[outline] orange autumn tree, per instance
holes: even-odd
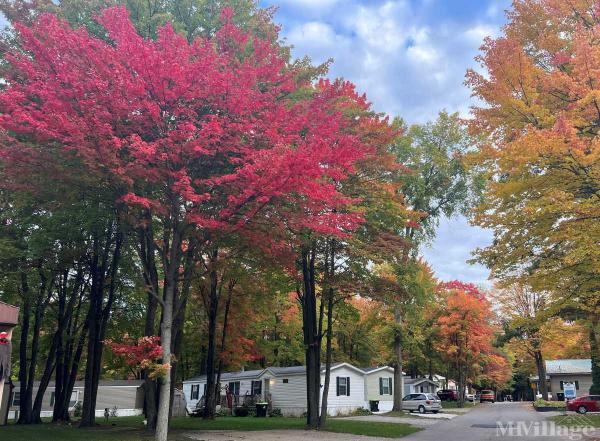
[[[494,277],[529,284],[534,290],[552,292],[552,313],[569,319],[582,318],[587,323],[593,366],[593,393],[600,393],[600,217],[600,47],[600,2],[585,0],[516,0],[508,14],[509,21],[501,38],[484,40],[478,60],[486,73],[468,71],[467,82],[474,94],[483,104],[474,108],[470,127],[482,140],[477,157],[477,164],[485,169],[490,176],[485,203],[481,205],[474,219],[477,225],[495,230],[495,238],[491,246],[478,252],[478,259],[491,268]]]
[[[490,324],[492,313],[490,304],[482,293],[473,285],[455,281],[440,285],[441,306],[437,320],[434,325],[437,335],[436,348],[451,368],[450,372],[457,381],[459,394],[458,399],[459,407],[463,407],[465,400],[465,389],[469,380],[473,380],[481,375],[492,351],[493,329]]]

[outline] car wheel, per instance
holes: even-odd
[[[583,414],[587,413],[587,408],[584,406],[579,406],[577,412],[581,414]]]
[[[425,407],[421,405],[418,409],[419,413],[424,414],[426,413],[426,411]]]
[[[495,403],[495,400],[492,400],[491,403]]]

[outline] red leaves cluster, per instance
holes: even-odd
[[[160,359],[163,354],[159,336],[149,336],[145,337],[141,337],[136,340],[125,338],[123,342],[119,343],[111,340],[106,340],[105,343],[110,349],[115,354],[123,357],[125,361],[128,365],[136,367],[148,361],[155,361]]]
[[[212,39],[198,38],[191,44],[168,25],[159,30],[157,40],[147,40],[138,35],[123,6],[106,9],[96,20],[106,29],[109,42],[90,36],[83,28],[74,29],[51,14],[43,14],[31,27],[17,24],[23,52],[6,56],[10,64],[7,86],[0,93],[1,158],[8,165],[5,186],[15,188],[23,182],[27,165],[34,174],[43,155],[77,156],[87,171],[117,192],[115,199],[135,210],[137,206],[165,216],[181,210],[184,221],[214,232],[240,231],[257,244],[263,242],[276,251],[275,231],[308,229],[338,236],[354,229],[362,217],[340,209],[354,201],[342,196],[334,184],[353,172],[355,164],[375,151],[382,138],[393,134],[387,123],[376,115],[347,118],[348,109],[365,113],[370,108],[364,96],[357,95],[352,85],[344,81],[297,84],[274,43],[246,34],[232,23],[232,10],[223,10],[224,25]],[[297,89],[305,89],[307,98],[287,99]],[[364,135],[380,130],[380,138]]]

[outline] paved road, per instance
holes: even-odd
[[[600,428],[594,433],[587,433],[591,436],[582,436],[581,432],[566,432],[566,428],[552,424],[546,418],[560,413],[538,413],[533,410],[530,403],[500,403],[490,404],[486,403],[478,406],[467,413],[448,420],[437,420],[414,417],[403,418],[374,416],[354,417],[352,419],[372,421],[407,423],[422,427],[422,431],[402,438],[402,441],[495,441],[499,440],[572,441],[600,441]],[[237,431],[211,431],[190,433],[186,434],[190,439],[200,441],[389,441],[389,439],[335,433],[300,430],[278,430],[274,431],[241,432]],[[578,418],[575,414],[570,417]]]
[[[422,431],[404,438],[405,441],[481,441],[506,439],[523,440],[552,441],[582,439],[595,439],[592,437],[572,436],[577,434],[573,432],[566,433],[566,429],[545,420],[553,414],[535,412],[531,407],[531,403],[503,403],[484,403],[465,414],[448,421],[442,421],[429,427]],[[600,429],[595,433],[596,439],[600,439]]]

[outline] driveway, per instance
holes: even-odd
[[[588,429],[584,432],[580,429],[568,429],[547,420],[548,417],[559,415],[559,412],[537,413],[532,408],[531,403],[501,403],[490,404],[485,403],[464,414],[451,419],[432,419],[416,417],[395,417],[375,416],[349,417],[353,420],[375,421],[412,424],[424,430],[402,438],[403,441],[480,441],[508,439],[512,440],[565,441],[581,440],[585,441],[600,440],[600,428]],[[185,436],[198,441],[389,441],[389,438],[379,438],[355,435],[301,430],[275,430],[271,431],[244,432],[236,431],[211,431],[188,433]],[[580,418],[576,415],[570,414],[569,418]]]
[[[580,430],[577,434],[573,429],[569,432],[564,428],[546,420],[549,417],[560,413],[540,413],[533,410],[530,403],[506,402],[498,403],[483,403],[467,413],[448,421],[439,422],[420,432],[404,437],[404,441],[480,441],[506,439],[523,440],[551,441],[581,439],[600,439],[600,429],[596,429],[595,434],[591,428],[583,434]]]

